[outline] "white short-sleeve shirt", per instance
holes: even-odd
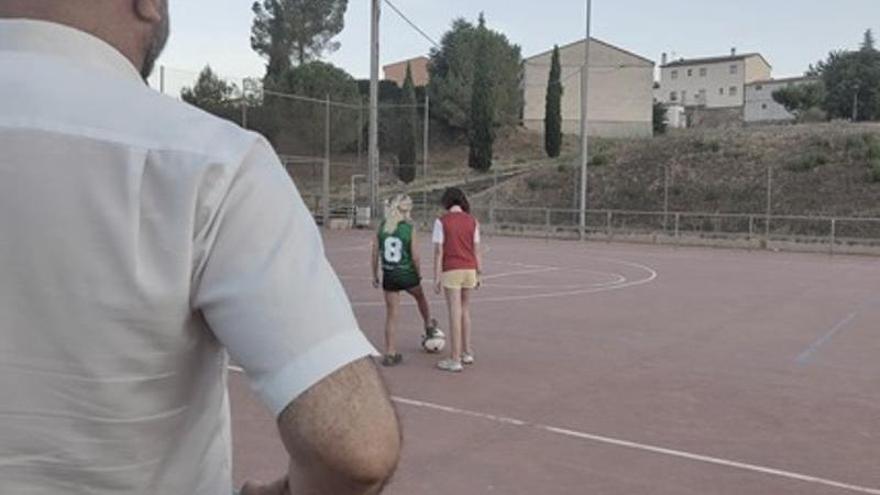
[[[0,19],[0,187],[0,493],[38,495],[65,493],[99,495],[220,495],[231,490],[230,418],[226,384],[228,353],[245,369],[256,391],[276,414],[310,386],[340,367],[375,351],[358,328],[346,295],[325,256],[316,225],[269,144],[263,138],[146,88],[136,69],[118,51],[90,35],[52,23]]]

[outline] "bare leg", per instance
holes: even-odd
[[[471,339],[471,326],[470,303],[471,289],[461,289],[461,317],[462,339],[462,351],[472,354]]]
[[[421,285],[420,285],[409,290],[408,293],[416,300],[418,307],[426,328],[431,324],[431,319],[430,306],[422,289]]]
[[[462,349],[462,323],[461,290],[445,288],[445,292],[449,313],[449,319],[450,325],[449,332],[451,337],[450,356],[453,361],[460,362]]]
[[[397,352],[395,339],[398,313],[399,301],[400,297],[398,292],[385,291],[386,312],[385,335],[385,351],[386,355],[392,355]]]

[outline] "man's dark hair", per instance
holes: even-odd
[[[444,209],[448,210],[454,206],[459,206],[465,213],[470,213],[470,206],[467,198],[464,192],[460,189],[456,187],[450,187],[445,190],[441,200],[441,203]]]

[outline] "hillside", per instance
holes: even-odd
[[[740,213],[762,213],[766,211],[768,168],[772,169],[772,209],[775,214],[803,215],[880,216],[880,182],[872,182],[872,170],[880,180],[880,125],[835,123],[812,125],[756,127],[707,131],[689,130],[647,140],[592,140],[588,205],[594,209],[658,211],[664,208],[664,178],[668,169],[669,185],[669,210],[676,211]],[[493,199],[497,206],[571,208],[575,205],[578,172],[575,139],[568,138],[564,159],[551,161],[479,194],[474,199],[477,204],[487,204]],[[532,135],[530,139],[540,150],[541,135]]]

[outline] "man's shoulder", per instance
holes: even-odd
[[[219,117],[185,102],[146,89],[139,99],[142,103],[141,118],[146,119],[147,125],[138,128],[139,133],[147,137],[154,147],[162,148],[168,151],[174,151],[226,158],[233,156],[240,156],[256,145],[265,143],[265,138],[255,132],[247,130],[228,120]]]

